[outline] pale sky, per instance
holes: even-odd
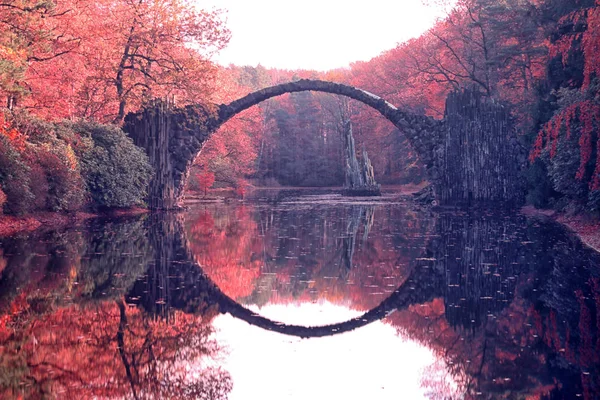
[[[231,64],[255,66],[259,64],[269,68],[292,69],[311,69],[323,71],[347,66],[353,61],[367,61],[401,42],[417,36],[432,26],[436,18],[442,16],[442,10],[422,5],[422,0],[308,0],[296,1],[274,0],[198,0],[199,7],[207,9],[214,7],[227,10],[227,25],[233,34],[228,47],[212,59],[223,65]]]
[[[233,389],[229,396],[229,400],[256,399],[268,400],[297,399],[328,399],[362,400],[367,399],[388,400],[407,399],[416,400],[429,398],[421,384],[425,373],[432,381],[431,374],[442,372],[438,379],[447,381],[451,387],[456,386],[450,379],[444,364],[441,371],[427,370],[437,361],[433,351],[411,340],[398,335],[394,327],[379,321],[337,336],[307,339],[302,339],[264,330],[227,315],[218,315],[214,321],[216,339],[224,349],[221,366],[230,373],[233,381]],[[327,324],[353,318],[363,313],[325,302],[320,304],[304,303],[293,305],[268,305],[260,308],[260,314],[274,320],[311,326]]]

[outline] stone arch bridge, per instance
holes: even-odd
[[[208,106],[198,105],[175,108],[164,102],[157,101],[140,112],[126,116],[124,128],[136,145],[145,149],[155,169],[155,174],[150,186],[148,203],[152,209],[170,209],[178,207],[182,199],[184,186],[192,164],[206,140],[226,122],[237,114],[270,98],[287,93],[306,91],[317,91],[345,96],[363,103],[375,109],[395,126],[401,134],[406,136],[425,166],[435,199],[439,205],[468,205],[478,202],[506,203],[512,205],[521,201],[523,196],[519,176],[520,167],[526,162],[526,157],[511,128],[509,113],[504,107],[474,91],[469,90],[451,93],[447,99],[445,117],[440,120],[399,109],[380,97],[361,89],[338,83],[307,79],[281,84],[256,91],[228,104]]]

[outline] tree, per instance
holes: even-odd
[[[121,301],[80,306],[74,305],[63,307],[41,316],[32,315],[21,320],[14,318],[12,335],[2,344],[2,366],[3,378],[0,382],[0,393],[4,396],[39,399],[57,396],[64,398],[100,398],[149,399],[165,398],[174,399],[225,399],[232,388],[231,378],[228,373],[217,367],[202,366],[203,361],[217,355],[220,348],[211,336],[212,331],[207,318],[177,312],[173,322],[169,323],[163,320],[154,320],[137,309],[128,307]]]
[[[37,63],[34,68],[29,68],[25,77],[32,94],[26,105],[51,118],[81,116],[120,123],[127,112],[154,97],[173,97],[182,103],[206,101],[211,92],[216,70],[210,59],[211,54],[225,46],[229,38],[229,33],[225,28],[218,11],[197,10],[193,2],[186,0],[129,0],[125,1],[107,0],[95,1],[84,0],[71,3],[61,3],[57,11],[62,13],[60,18],[53,19],[51,27],[77,43],[76,51],[71,51],[57,58],[51,63]]]
[[[6,121],[4,113],[0,113],[0,187],[6,195],[6,199],[5,208],[9,213],[20,214],[27,212],[31,209],[35,197],[31,190],[30,183],[30,173],[31,169],[27,164],[22,154],[25,149],[26,144],[22,133],[15,129]]]
[[[6,97],[6,105],[10,110],[17,105],[17,100],[30,90],[26,77],[30,65],[34,63],[42,63],[53,60],[75,49],[79,40],[69,35],[57,28],[56,22],[69,11],[70,1],[64,1],[65,8],[59,9],[51,0],[7,0],[0,2],[0,53],[1,57],[0,66],[0,93]]]
[[[209,170],[214,173],[216,182],[220,185],[226,185],[234,188],[238,179],[243,179],[255,172],[257,155],[257,148],[263,133],[263,117],[260,107],[253,107],[237,115],[226,123],[216,132],[211,137],[204,145],[202,151],[195,161],[195,167],[201,171]],[[242,79],[242,73],[247,70],[241,68],[231,67],[219,71],[218,78],[218,90],[214,93],[215,102],[226,103],[248,94],[252,89],[239,83]]]
[[[506,101],[515,106],[515,113],[520,123],[531,125],[531,108],[535,100],[535,85],[544,75],[544,68],[548,51],[542,21],[541,11],[537,2],[526,0],[460,0],[445,20],[439,22],[425,34],[413,41],[410,45],[401,47],[407,62],[407,66],[428,84],[436,85],[441,84],[450,89],[456,89],[468,86],[475,86],[485,95]]]
[[[550,53],[554,58],[549,64],[549,84],[558,87],[551,93],[553,100],[550,104],[554,109],[547,121],[543,122],[538,133],[530,155],[530,161],[534,161],[540,157],[548,166],[548,170],[554,189],[571,200],[592,210],[600,210],[600,142],[597,132],[600,125],[600,102],[598,98],[600,87],[597,52],[600,47],[600,2],[596,1],[595,6],[573,10],[559,20]]]
[[[197,179],[200,190],[204,192],[204,196],[206,196],[208,188],[209,189],[213,185],[215,180],[215,176],[212,172],[205,169],[201,172],[196,175],[196,179]]]

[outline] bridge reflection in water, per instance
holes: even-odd
[[[188,217],[186,233],[189,240],[174,241],[185,246],[173,251],[177,256],[170,264],[152,268],[145,281],[139,281],[132,292],[136,297],[154,287],[169,288],[157,297],[146,296],[139,302],[149,311],[165,315],[169,310],[158,299],[166,299],[169,306],[193,313],[216,304],[220,311],[265,330],[306,338],[339,335],[383,319],[404,335],[429,347],[441,358],[463,390],[471,394],[511,392],[532,395],[551,394],[596,396],[598,392],[598,331],[600,320],[596,311],[600,300],[599,256],[557,225],[517,216],[444,214],[434,215],[405,214],[392,216],[394,207],[375,208],[375,223],[371,225],[368,206],[349,206],[338,224],[328,222],[326,207],[317,211],[326,218],[317,220],[309,217],[316,212],[315,206],[300,211],[284,206],[274,209],[195,210]],[[315,326],[295,325],[272,320],[256,312],[258,305],[312,302],[331,296],[320,285],[328,280],[330,289],[342,280],[346,287],[337,287],[335,302],[365,312],[344,322]],[[369,270],[367,277],[393,282],[399,286],[382,296],[384,284],[355,284],[352,273]],[[211,239],[220,235],[226,239],[231,265],[210,264],[219,259],[219,244]],[[230,284],[233,277],[251,273],[254,263],[259,265],[258,273],[240,289]],[[180,227],[180,222],[162,220],[159,224]],[[364,308],[371,298],[382,298],[378,304]],[[229,289],[226,293],[216,283]]]
[[[25,359],[30,370],[29,385],[63,379],[69,389],[86,382],[86,391],[103,378],[83,376],[75,366],[100,373],[99,360],[90,359],[82,345],[66,333],[63,341],[39,335],[41,327],[69,322],[73,335],[87,332],[107,332],[99,342],[117,352],[106,361],[122,363],[119,383],[139,394],[143,384],[160,384],[159,380],[141,377],[145,367],[134,365],[145,352],[142,340],[138,349],[127,328],[137,333],[168,322],[180,328],[181,320],[203,315],[204,325],[187,324],[201,330],[215,313],[230,315],[213,320],[230,339],[234,328],[251,335],[242,342],[248,347],[253,336],[258,344],[273,343],[272,350],[291,355],[274,342],[291,342],[302,350],[323,339],[333,346],[357,334],[353,347],[383,351],[379,344],[390,344],[389,357],[366,357],[367,350],[356,355],[356,369],[402,373],[400,361],[410,362],[413,353],[430,361],[423,377],[423,393],[478,395],[543,398],[594,398],[599,397],[600,257],[559,226],[518,216],[450,213],[435,214],[399,204],[330,204],[315,197],[306,201],[250,206],[221,206],[193,208],[186,214],[152,214],[143,219],[93,223],[89,228],[47,233],[39,237],[19,237],[1,241],[0,310],[4,327],[11,327],[13,334],[0,330],[4,360]],[[310,314],[328,309],[347,312],[348,320],[298,324],[288,320],[306,304]],[[56,354],[69,354],[70,363],[53,370],[49,363],[52,348]],[[156,350],[177,339],[164,333],[151,346]],[[96,394],[123,396],[124,391],[103,389]],[[206,343],[205,339],[189,336],[185,343]],[[385,369],[360,363],[385,361]],[[394,346],[383,334],[399,338]],[[370,340],[360,332],[378,332]],[[412,347],[402,347],[400,341],[413,341]],[[260,357],[266,357],[271,346],[267,346]],[[263,331],[268,341],[256,338]],[[27,312],[14,312],[25,304]],[[228,386],[219,386],[222,395]]]

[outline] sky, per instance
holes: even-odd
[[[248,399],[277,400],[286,399],[343,399],[348,400],[379,399],[427,399],[426,390],[421,383],[425,374],[431,379],[431,373],[440,373],[451,386],[456,385],[449,380],[445,364],[440,365],[441,369],[429,368],[437,361],[433,351],[416,342],[399,336],[394,327],[381,321],[377,321],[353,331],[330,337],[302,339],[264,330],[226,314],[217,316],[214,321],[215,337],[224,350],[220,366],[232,376],[233,389],[229,396],[229,400]],[[304,303],[293,305],[267,305],[256,311],[273,320],[309,326],[320,325],[347,320],[363,313],[325,302],[316,304]]]
[[[346,67],[353,61],[367,61],[402,42],[417,36],[432,26],[436,18],[442,15],[442,10],[422,5],[423,0],[304,0],[295,2],[280,0],[199,0],[200,7],[209,9],[213,7],[226,10],[227,25],[232,33],[232,38],[227,48],[212,59],[223,65],[233,64],[255,66],[259,64],[267,68],[294,69],[308,69],[322,71]]]

